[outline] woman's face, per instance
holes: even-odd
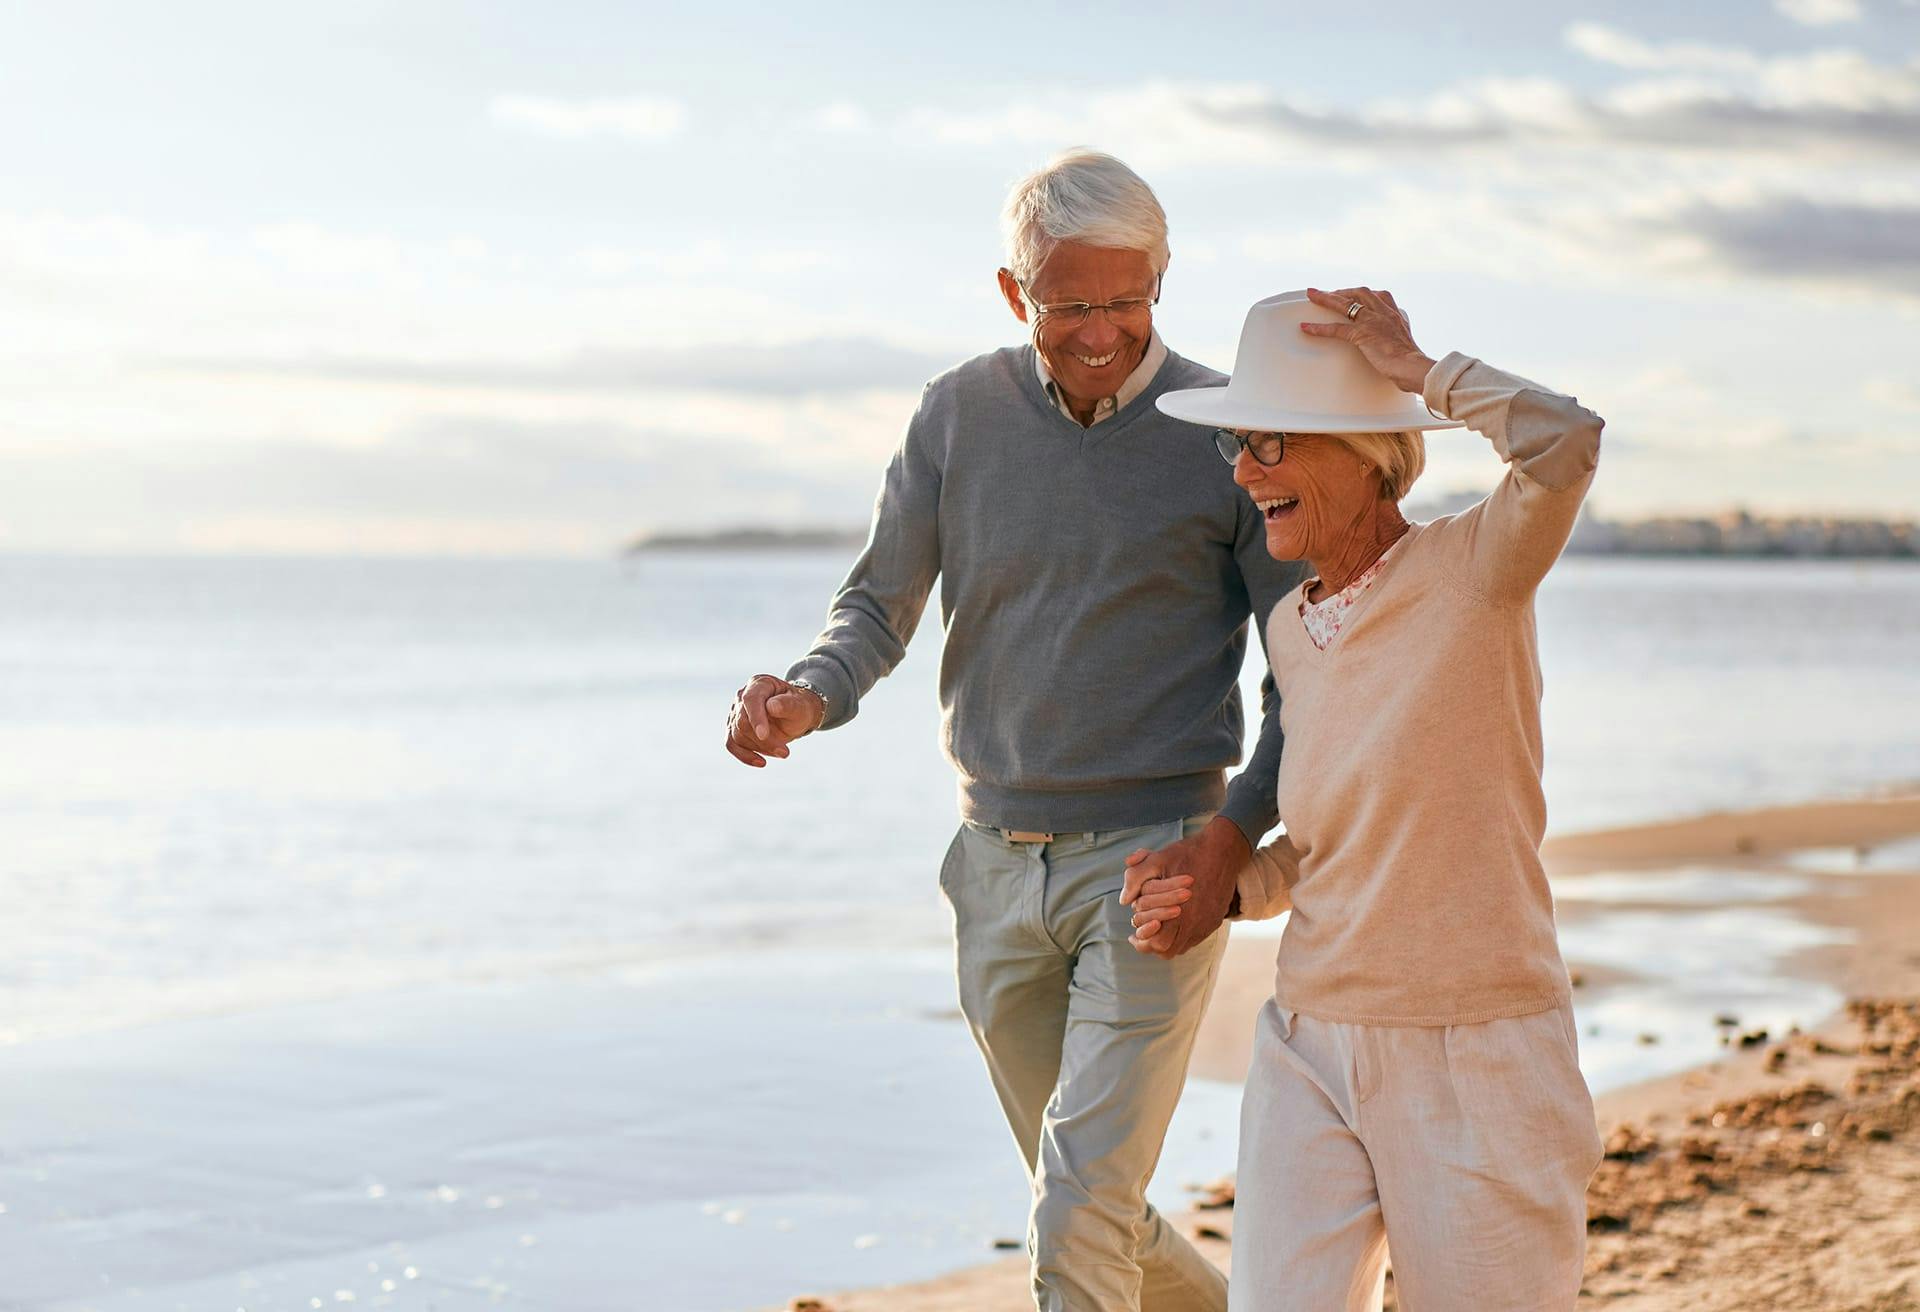
[[[1320,561],[1332,558],[1357,529],[1370,522],[1381,488],[1379,472],[1343,442],[1325,434],[1287,434],[1280,464],[1263,466],[1244,448],[1235,461],[1234,478],[1263,513],[1268,551],[1275,559]]]

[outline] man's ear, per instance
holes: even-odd
[[[997,273],[1000,289],[1016,318],[1023,324],[1028,323],[1028,311],[1026,301],[1011,271],[1003,267]]]

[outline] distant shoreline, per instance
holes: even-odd
[[[1920,526],[1907,522],[1842,519],[1760,519],[1740,513],[1711,519],[1663,518],[1634,521],[1582,520],[1566,549],[1569,556],[1684,560],[1717,559],[1772,560],[1920,560]],[[865,527],[820,527],[798,529],[728,528],[642,535],[621,550],[623,556],[701,552],[753,553],[823,548],[857,550],[868,540]],[[1420,507],[1419,518],[1455,510],[1458,506]]]
[[[705,551],[758,552],[793,549],[835,547],[856,548],[865,544],[866,530],[822,528],[795,530],[735,529],[693,533],[672,533],[644,536],[629,543],[621,552],[626,555]]]

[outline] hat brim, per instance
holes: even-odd
[[[1156,406],[1171,417],[1188,422],[1222,428],[1309,433],[1350,433],[1384,431],[1430,431],[1465,427],[1462,421],[1435,417],[1423,405],[1410,401],[1407,409],[1367,414],[1314,412],[1288,409],[1234,398],[1228,386],[1172,391],[1157,397]]]

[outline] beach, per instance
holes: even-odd
[[[1641,900],[1607,905],[1665,916],[1699,903],[1684,881],[1704,868],[1749,879],[1741,895],[1830,934],[1777,963],[1787,976],[1820,982],[1846,1001],[1810,1023],[1779,1029],[1727,1011],[1674,1016],[1711,1055],[1704,1061],[1601,1092],[1595,1105],[1609,1152],[1589,1191],[1589,1249],[1583,1302],[1637,1312],[1785,1307],[1812,1312],[1895,1312],[1920,1306],[1920,971],[1920,796],[1910,793],[1732,812],[1549,839],[1544,855],[1558,891],[1598,877],[1635,880]],[[798,1294],[787,1306],[862,1312],[1014,1312],[1029,1307],[1024,1256],[1013,1256],[916,1284],[828,1294]],[[1274,939],[1245,934],[1232,941],[1194,1059],[1196,1077],[1238,1080],[1245,1073],[1253,1014],[1270,994]],[[1224,1270],[1230,1259],[1232,1207],[1199,1203],[1231,1199],[1231,1181],[1192,1181],[1194,1205],[1179,1223]],[[1632,972],[1567,952],[1579,1012],[1590,1017],[1640,985]],[[1561,894],[1557,913],[1566,938],[1601,913],[1599,904]],[[1648,1030],[1646,1049],[1672,1045],[1679,1035]]]
[[[811,551],[778,559],[693,554],[633,562],[2,558],[0,847],[0,1307],[9,1312],[312,1312],[319,1306],[746,1312],[811,1292],[890,1288],[992,1264],[1023,1231],[1027,1194],[978,1054],[955,1006],[951,915],[934,878],[955,823],[952,770],[939,754],[936,633],[862,703],[859,718],[764,771],[745,771],[719,748],[720,716],[742,676],[782,664],[812,634],[846,559]],[[1603,1098],[1725,1058],[1714,1015],[1737,1014],[1744,1030],[1811,1030],[1877,985],[1873,934],[1896,921],[1913,804],[1886,789],[1920,777],[1920,675],[1912,664],[1920,569],[1890,565],[1566,561],[1541,593],[1550,849],[1588,1081]],[[1149,1196],[1171,1216],[1233,1165],[1246,1021],[1267,989],[1277,925],[1236,927],[1230,966]],[[1829,626],[1813,636],[1799,617],[1816,605]]]

